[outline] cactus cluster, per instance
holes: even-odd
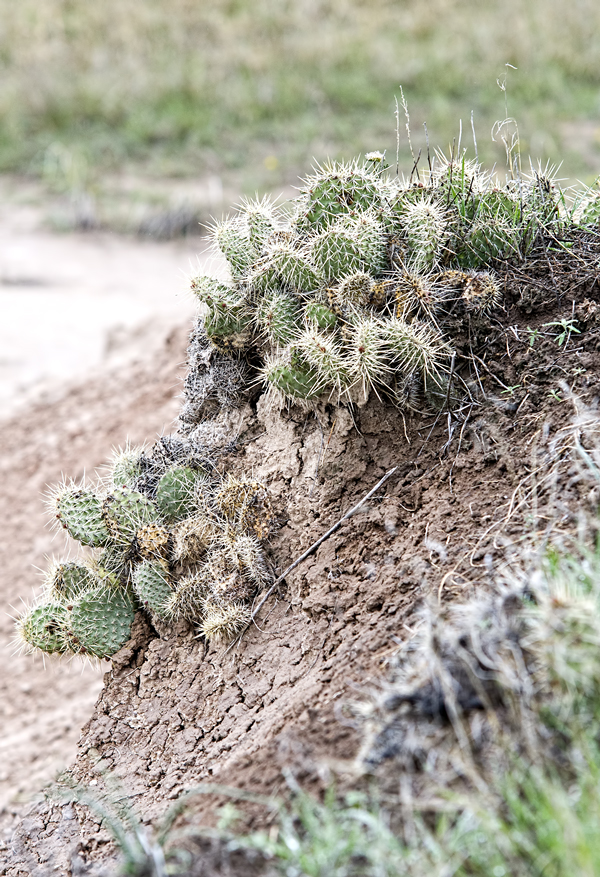
[[[439,153],[428,171],[406,181],[388,174],[382,153],[370,153],[363,162],[328,163],[306,179],[292,208],[278,207],[269,199],[243,201],[236,215],[217,224],[212,231],[214,246],[226,257],[232,277],[228,283],[197,276],[191,286],[201,305],[201,315],[191,338],[179,436],[163,436],[150,451],[128,447],[117,454],[100,486],[64,482],[52,493],[51,504],[56,523],[87,549],[83,558],[55,563],[47,574],[43,594],[17,621],[19,641],[26,650],[109,658],[127,641],[136,609],[144,608],[158,621],[190,620],[207,639],[219,642],[232,638],[248,622],[250,599],[270,577],[262,545],[273,527],[273,512],[266,487],[250,478],[218,475],[209,451],[229,440],[218,413],[239,404],[254,374],[277,401],[308,403],[321,397],[364,404],[372,391],[410,409],[439,408],[457,399],[448,377],[453,359],[451,328],[458,321],[486,321],[503,302],[494,266],[501,260],[525,257],[540,236],[574,224],[597,232],[600,219],[600,190],[596,187],[581,193],[570,207],[548,172],[501,182],[464,156],[448,159]]]
[[[201,305],[204,329],[213,348],[233,361],[258,363],[260,380],[279,399],[300,402],[326,396],[335,400],[364,401],[372,390],[409,407],[417,395],[428,399],[427,386],[444,384],[453,349],[444,323],[448,316],[486,320],[502,302],[501,288],[493,267],[499,260],[524,257],[541,233],[568,220],[561,191],[542,172],[504,183],[464,156],[449,160],[439,153],[431,169],[409,182],[387,174],[381,153],[371,153],[364,162],[328,163],[306,179],[292,208],[278,207],[267,199],[243,201],[235,215],[216,224],[212,230],[213,245],[227,258],[232,279],[225,283],[206,276],[193,278],[191,286]],[[578,216],[596,221],[600,196],[591,192],[581,203]]]
[[[20,642],[27,651],[63,654],[71,653],[106,659],[120,649],[129,638],[135,611],[143,607],[157,620],[168,622],[184,618],[196,624],[206,638],[218,643],[234,637],[250,618],[249,602],[258,587],[270,579],[262,545],[273,527],[273,512],[266,487],[251,478],[218,475],[211,463],[181,441],[160,442],[150,458],[142,448],[127,448],[115,455],[107,477],[96,487],[65,482],[53,490],[49,500],[56,523],[81,544],[92,549],[86,557],[53,564],[46,576],[43,596],[16,621]]]

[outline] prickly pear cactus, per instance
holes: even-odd
[[[190,441],[161,439],[150,457],[141,449],[116,456],[104,481],[96,485],[61,486],[50,495],[55,522],[86,546],[96,544],[96,551],[84,559],[53,563],[46,577],[43,596],[17,620],[17,638],[23,650],[51,654],[71,653],[99,659],[112,657],[128,640],[135,611],[142,609],[161,622],[172,622],[184,618],[203,627],[208,612],[212,620],[205,633],[219,643],[240,631],[239,620],[248,616],[247,604],[259,587],[271,579],[261,543],[272,532],[274,517],[266,487],[255,480],[216,475],[212,461],[203,456],[203,448]],[[220,627],[211,607],[217,605],[224,620]]]
[[[187,467],[177,467],[166,472],[159,481],[156,493],[156,503],[160,513],[167,522],[174,523],[189,517],[198,508],[198,502],[201,498],[203,487],[208,484],[208,475],[204,470]]]
[[[243,203],[237,214],[213,228],[213,245],[228,260],[232,281],[226,284],[207,278],[195,278],[191,285],[205,309],[201,318],[207,337],[219,352],[258,363],[258,376],[275,402],[310,404],[320,396],[337,402],[366,403],[372,391],[399,406],[412,407],[404,390],[407,382],[421,389],[408,395],[421,399],[420,409],[432,409],[424,387],[434,372],[438,383],[450,374],[453,352],[450,328],[458,319],[483,324],[501,304],[501,286],[494,269],[507,259],[522,259],[541,235],[567,222],[598,226],[598,187],[588,190],[568,212],[560,189],[540,172],[503,182],[464,154],[447,157],[437,152],[428,170],[413,174],[408,181],[388,173],[383,154],[375,152],[349,163],[328,162],[306,178],[291,209],[277,207],[267,199]]]
[[[104,518],[113,540],[125,544],[131,544],[140,528],[155,523],[160,520],[160,515],[156,506],[147,496],[130,488],[120,487],[105,497],[102,506]]]
[[[33,653],[36,649],[48,654],[64,654],[67,650],[66,634],[67,620],[67,608],[60,602],[50,600],[37,606],[30,607],[17,621],[17,637],[25,651]]]
[[[76,598],[81,592],[90,588],[97,581],[90,564],[68,561],[55,564],[48,572],[46,583],[47,595],[51,600],[66,601]]]
[[[405,395],[395,390],[409,379],[424,386],[425,375],[435,371],[440,377],[449,372],[453,349],[444,331],[445,315],[462,308],[471,318],[488,316],[500,299],[499,285],[488,263],[521,251],[524,244],[520,237],[522,211],[512,190],[496,186],[475,162],[447,160],[439,153],[435,167],[415,184],[387,176],[382,154],[376,160],[326,164],[306,179],[290,214],[266,200],[243,203],[238,214],[214,227],[213,244],[229,262],[232,280],[227,284],[202,276],[191,283],[203,309],[202,321],[208,340],[222,354],[259,360],[258,376],[275,401],[309,403],[322,395],[337,401],[366,402],[371,391],[385,394],[394,404],[405,405]],[[466,284],[446,282],[447,272],[471,269],[475,278],[482,267],[494,290],[482,297],[479,308],[473,296],[464,296]]]
[[[126,447],[115,454],[103,479],[95,485],[63,483],[52,492],[50,503],[55,523],[86,548],[86,558],[55,563],[47,575],[42,595],[17,621],[18,639],[26,651],[108,658],[126,643],[136,610],[164,624],[187,618],[207,640],[220,644],[238,635],[249,622],[251,599],[271,578],[264,547],[276,523],[267,487],[251,478],[222,474],[211,455],[219,430],[210,416],[242,403],[248,386],[260,384],[276,404],[314,405],[319,398],[347,404],[366,404],[372,392],[407,410],[439,412],[460,402],[461,385],[454,371],[454,327],[486,327],[503,300],[497,268],[506,260],[524,258],[539,237],[568,225],[598,233],[600,198],[597,185],[579,194],[570,208],[555,182],[540,172],[503,182],[463,155],[447,158],[438,152],[428,170],[405,180],[388,172],[383,153],[373,152],[362,161],[326,163],[303,181],[298,199],[289,208],[278,207],[268,198],[243,201],[236,214],[214,225],[211,242],[229,264],[229,282],[199,276],[190,282],[201,311],[191,340],[179,435],[162,437],[151,449]]]

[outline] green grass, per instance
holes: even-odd
[[[552,0],[489,2],[478,0],[434,0],[426,4],[410,0],[295,0],[215,0],[211,3],[193,3],[188,0],[106,0],[95,5],[84,0],[0,0],[0,69],[3,85],[0,101],[0,170],[41,172],[57,144],[70,152],[89,178],[134,165],[156,175],[216,173],[235,180],[245,190],[276,187],[295,178],[315,157],[341,157],[380,147],[395,155],[394,101],[401,83],[410,106],[415,149],[424,146],[422,123],[426,119],[433,143],[448,143],[459,134],[456,119],[463,119],[463,142],[470,140],[470,112],[474,111],[480,156],[484,161],[502,160],[502,149],[489,135],[494,120],[505,117],[505,95],[496,83],[507,75],[507,112],[520,120],[523,153],[554,160],[564,155],[564,174],[591,179],[598,171],[600,152],[593,126],[599,107],[600,8],[591,0],[565,4]],[[562,124],[588,121],[585,135],[567,142]],[[402,165],[410,162],[401,119]]]
[[[353,794],[340,801],[331,792],[322,803],[300,792],[288,806],[280,811],[278,833],[257,834],[244,840],[247,845],[263,850],[274,862],[278,871],[287,877],[423,877],[571,877],[598,877],[600,873],[600,757],[596,751],[594,757],[582,764],[571,785],[523,762],[517,763],[501,785],[498,806],[491,810],[474,796],[460,812],[438,819],[435,827],[428,826],[416,813],[411,841],[404,841],[388,827],[389,814],[375,801],[364,795]]]

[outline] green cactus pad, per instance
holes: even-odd
[[[142,448],[130,448],[128,447],[115,454],[113,461],[111,472],[111,479],[112,487],[126,487],[133,488],[142,473],[140,459],[142,452]]]
[[[357,319],[350,331],[346,344],[345,362],[350,381],[361,388],[365,396],[371,388],[378,384],[384,384],[390,369],[387,360],[388,356],[382,324],[380,320],[365,317]]]
[[[56,564],[50,569],[46,582],[47,593],[51,600],[61,601],[74,599],[80,593],[96,584],[96,577],[89,565],[72,561]]]
[[[362,270],[363,266],[362,254],[357,243],[348,229],[332,226],[314,237],[310,243],[310,250],[312,259],[328,280],[333,280],[342,276]]]
[[[378,274],[384,269],[386,257],[386,241],[382,224],[369,212],[354,216],[340,217],[336,222],[312,238],[309,243],[311,258],[329,281],[342,278],[348,275],[360,272]]]
[[[230,266],[233,278],[236,279],[244,275],[258,257],[258,251],[255,246],[256,234],[253,241],[247,224],[242,216],[225,220],[217,224],[213,230],[212,236],[217,247],[225,256]]]
[[[303,367],[293,364],[286,359],[274,358],[268,358],[260,372],[265,382],[281,393],[285,398],[303,400],[315,398],[319,395],[318,382],[318,376],[315,370],[308,367]]]
[[[194,469],[187,467],[176,467],[166,472],[161,478],[158,484],[156,496],[156,503],[161,514],[168,523],[174,523],[189,517],[198,510],[198,493],[208,481],[207,473],[202,469]]]
[[[167,619],[167,605],[173,593],[173,588],[170,583],[169,570],[165,563],[158,561],[145,561],[136,567],[133,579],[135,592],[142,606],[150,610],[158,617],[162,619]]]
[[[409,324],[401,318],[394,317],[382,323],[383,336],[394,365],[407,375],[418,369],[425,373],[437,373],[443,359],[448,358],[449,348],[440,335],[434,328],[424,323],[413,322]]]
[[[425,197],[415,201],[408,206],[404,217],[405,223],[404,231],[409,253],[408,261],[411,271],[426,271],[432,268],[440,255],[444,238],[447,232],[448,226],[446,211],[430,197]]]
[[[339,221],[339,227],[346,228],[350,230],[358,246],[364,271],[373,275],[377,275],[386,268],[386,240],[383,226],[381,222],[372,211],[366,211],[360,214],[349,217],[343,224]]]
[[[307,304],[304,312],[306,320],[309,324],[313,324],[320,329],[331,329],[336,325],[338,317],[331,309],[324,305],[314,301],[312,301]]]
[[[205,315],[204,324],[206,333],[213,346],[222,353],[238,353],[246,349],[251,341],[251,333],[250,316],[236,304],[232,304],[230,309],[220,308],[215,308]]]
[[[329,226],[339,216],[353,211],[364,210],[381,206],[381,188],[378,176],[367,166],[355,162],[347,164],[333,162],[327,164],[322,168],[317,168],[317,173],[307,178],[301,191],[302,195],[299,201],[298,228],[303,232],[318,232]]]
[[[73,486],[68,488],[60,489],[55,496],[55,503],[57,518],[70,535],[82,544],[100,548],[110,540],[110,534],[103,517],[101,501],[92,490]]]
[[[267,196],[260,200],[256,199],[243,200],[241,207],[242,214],[245,216],[250,243],[256,252],[261,252],[270,237],[277,228],[275,213],[275,207]]]
[[[317,378],[316,385],[320,392],[329,387],[339,390],[346,383],[347,377],[346,365],[341,347],[331,335],[317,329],[309,328],[300,335],[295,345],[302,358],[315,373]]]
[[[308,294],[319,289],[323,283],[323,278],[317,268],[306,255],[295,249],[289,243],[283,243],[271,252],[270,257],[261,264],[250,279],[252,287],[258,294],[263,294],[284,289],[294,292]]]
[[[508,258],[518,255],[524,243],[521,221],[521,204],[507,192],[494,189],[481,195],[477,200],[476,210],[471,221],[463,227],[462,241],[453,243],[458,252],[458,260],[461,266],[468,268],[477,268],[488,265],[491,260]]]
[[[191,290],[201,303],[211,306],[215,303],[225,302],[233,292],[231,287],[209,276],[199,276],[191,280]]]
[[[210,308],[204,319],[205,330],[210,337],[225,337],[248,334],[250,318],[245,308],[245,301],[240,297],[231,297],[230,300]]]
[[[156,506],[147,496],[129,488],[120,488],[105,498],[103,505],[103,512],[105,520],[112,536],[118,544],[131,544],[142,525],[154,523],[160,519],[160,515]]]
[[[259,304],[257,312],[257,324],[265,333],[270,342],[278,346],[282,346],[290,342],[297,333],[300,325],[300,309],[298,301],[291,295],[284,292],[272,292],[267,294]]]
[[[111,591],[98,587],[84,593],[75,600],[69,614],[67,640],[73,652],[87,654],[100,658],[107,658],[112,656],[128,641],[135,612],[133,599],[128,593],[122,590]]]
[[[65,630],[68,614],[68,610],[64,604],[53,600],[30,609],[17,620],[17,635],[22,641],[27,651],[33,652],[37,649],[49,654],[57,653],[62,654],[67,651],[67,644],[65,636]]]

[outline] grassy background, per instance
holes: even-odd
[[[518,118],[523,154],[564,163],[562,175],[591,182],[600,169],[600,5],[594,0],[502,0],[272,0],[52,0],[0,0],[0,170],[52,174],[57,162],[74,185],[85,185],[87,177],[130,168],[155,176],[218,174],[241,190],[268,189],[293,181],[316,158],[351,156],[364,150],[383,149],[395,159],[394,98],[401,83],[409,104],[415,147],[424,144],[422,124],[426,119],[432,144],[447,146],[463,121],[464,142],[471,144],[470,113],[474,111],[480,157],[488,161],[503,160],[503,151],[490,137],[492,122],[505,116],[505,95],[496,82],[507,74],[507,114]],[[402,118],[401,165],[410,165]]]

